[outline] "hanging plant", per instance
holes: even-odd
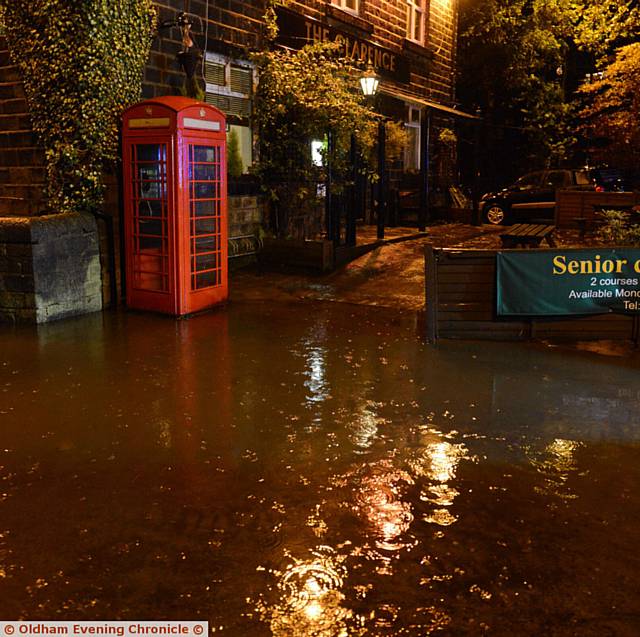
[[[0,0],[0,20],[4,22],[7,41],[12,59],[18,68],[23,82],[34,130],[45,148],[47,192],[50,210],[57,212],[83,211],[100,208],[103,201],[102,169],[118,159],[118,130],[120,116],[124,108],[140,99],[143,69],[148,57],[156,16],[153,0]]]
[[[455,146],[457,142],[457,135],[452,129],[444,127],[439,131],[438,139],[443,145],[451,147]]]

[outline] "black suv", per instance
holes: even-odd
[[[597,184],[589,169],[554,169],[529,173],[520,178],[512,185],[498,192],[488,193],[481,198],[480,205],[485,223],[494,224],[507,224],[528,221],[553,222],[557,189],[597,190]]]

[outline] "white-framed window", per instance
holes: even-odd
[[[425,27],[425,0],[406,0],[407,4],[407,26],[406,37],[410,40],[424,45]]]
[[[421,125],[421,109],[409,105],[408,110],[407,119],[405,123],[405,129],[407,136],[407,140],[404,155],[404,170],[410,172],[416,172],[420,170],[420,147]]]
[[[252,100],[256,78],[256,73],[254,65],[245,61],[237,61],[223,55],[207,52],[205,62],[206,102],[215,106],[224,112],[228,119],[228,130],[236,135],[244,172],[252,165],[252,158],[253,136],[251,126]]]
[[[355,14],[359,14],[359,0],[331,0],[331,3],[335,6],[341,9]]]
[[[251,105],[254,83],[254,66],[248,62],[237,62],[225,56],[207,52],[205,63],[206,101],[216,106],[229,115],[241,118],[249,118],[251,114]]]

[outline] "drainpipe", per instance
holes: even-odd
[[[326,133],[327,139],[327,148],[325,172],[325,228],[327,240],[333,241],[334,235],[332,189],[332,177],[333,134],[330,128]]]

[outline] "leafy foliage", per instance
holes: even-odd
[[[600,149],[596,148],[592,150],[592,155],[606,157],[617,156],[619,165],[637,166],[640,161],[640,43],[635,43],[619,49],[612,63],[605,68],[601,79],[581,86],[581,94],[585,97],[586,103],[581,113],[583,124],[582,129],[585,135],[605,142]]]
[[[395,161],[400,159],[406,147],[408,138],[407,132],[402,123],[391,121],[385,122],[385,157],[387,161]],[[369,162],[372,167],[375,161],[371,157]]]
[[[600,228],[598,233],[598,237],[608,244],[618,246],[640,246],[640,212],[626,212],[618,210],[606,210],[598,213],[604,223]]]
[[[640,10],[634,0],[609,3],[592,0],[461,0],[460,94],[467,104],[481,107],[488,120],[520,131],[525,139],[523,146],[529,152],[528,163],[557,163],[570,156],[575,140],[575,118],[578,102],[574,92],[588,67],[602,66],[613,49],[633,37],[640,25]]]
[[[338,56],[338,45],[331,43],[318,43],[305,46],[300,51],[280,50],[266,50],[253,56],[260,69],[260,79],[257,89],[254,110],[255,119],[260,132],[260,158],[254,169],[260,176],[272,199],[282,209],[299,210],[317,205],[315,183],[319,180],[318,168],[313,165],[310,149],[311,139],[323,139],[330,130],[334,140],[335,153],[331,158],[334,173],[339,174],[346,170],[351,136],[355,136],[359,147],[370,162],[373,155],[370,151],[374,144],[376,133],[376,115],[365,105],[357,86],[355,70],[348,61]],[[286,221],[281,233],[290,234]]]
[[[0,9],[12,58],[18,67],[23,80],[34,128],[45,148],[49,207],[57,212],[79,211],[100,208],[103,198],[102,172],[105,165],[117,159],[119,118],[123,109],[140,98],[142,74],[149,51],[156,14],[152,0],[0,0]]]

